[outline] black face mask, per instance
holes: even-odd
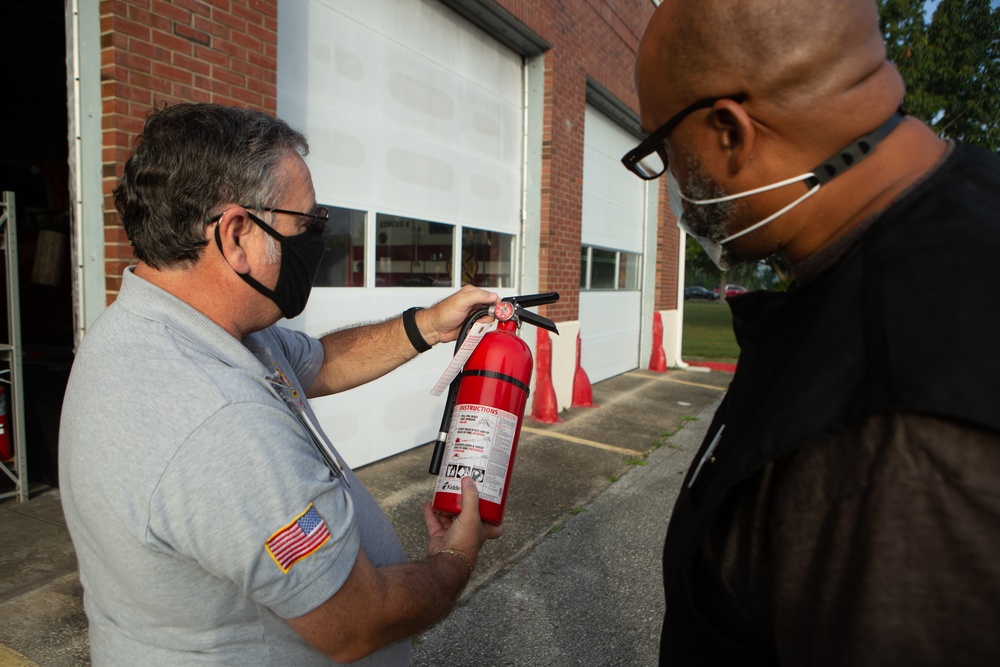
[[[325,249],[322,229],[310,228],[305,232],[292,236],[286,236],[279,233],[261,219],[247,212],[251,220],[281,244],[281,261],[278,280],[273,291],[269,289],[247,274],[236,274],[257,291],[274,302],[279,308],[285,318],[290,319],[298,315],[304,310]],[[220,251],[224,257],[218,225],[215,231],[215,239]]]

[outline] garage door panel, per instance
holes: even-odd
[[[424,2],[308,2],[309,12],[285,8],[299,5],[286,0],[281,6],[281,18],[290,13],[297,22],[307,21],[308,44],[287,44],[279,50],[279,112],[309,134],[312,150],[311,162],[328,161],[327,168],[358,172],[323,175],[345,185],[341,188],[316,178],[319,197],[340,203],[363,201],[426,219],[452,220],[464,214],[501,231],[515,231],[519,221],[522,115],[520,58],[484,36],[455,38],[475,30],[442,7],[420,7]],[[466,197],[472,204],[471,210],[462,210]],[[287,109],[304,101],[306,109]],[[393,32],[407,26],[405,37]]]
[[[386,214],[516,234],[520,232],[523,126],[522,59],[436,0],[278,0],[278,113],[310,138],[308,161],[320,203],[376,214]],[[342,395],[313,402],[319,419],[349,463],[356,466],[403,451],[435,437],[444,401],[428,394],[451,356],[449,346],[439,346],[384,378]],[[373,287],[315,289],[305,312],[288,325],[318,335],[344,324],[383,318],[414,304],[431,304],[452,292],[453,288]],[[375,263],[374,216],[369,214],[365,266]]]
[[[645,248],[645,185],[621,166],[620,157],[636,144],[635,138],[598,110],[588,105],[586,109],[581,243],[604,255],[625,252],[643,255]],[[580,297],[581,364],[594,382],[637,368],[640,342],[641,292],[622,290],[583,290]]]
[[[620,160],[625,151],[631,148],[634,141],[631,135],[621,130],[617,146],[624,149],[619,154],[617,150],[603,151],[588,145],[585,149],[585,161],[584,180],[589,181],[588,190],[595,195],[614,203],[633,212],[638,216],[642,215],[644,204],[642,195],[643,189],[643,182],[630,172],[624,168]]]
[[[606,248],[612,248],[641,254],[643,250],[643,236],[642,229],[622,229],[622,227],[633,227],[629,224],[637,217],[635,211],[627,207],[619,206],[605,199],[585,192],[583,199],[583,223],[588,232],[581,240],[583,244]]]
[[[342,17],[354,22],[354,52],[362,54],[368,61],[370,53],[378,48],[373,42],[382,38],[423,60],[431,61],[460,74],[468,80],[481,82],[512,103],[520,103],[520,69],[510,67],[511,60],[520,61],[510,50],[482,31],[473,27],[438,1],[420,0],[280,0],[279,11],[306,12],[308,27],[322,28],[317,35],[319,42],[310,33],[310,43],[339,45],[328,31],[337,27]],[[338,39],[346,36],[335,34]]]
[[[395,123],[451,142],[466,135],[452,135],[457,120],[465,119],[464,129],[473,134],[481,126],[470,123],[472,116],[485,115],[500,121],[503,114],[520,108],[521,60],[495,42],[475,41],[449,57],[436,59],[427,51],[456,41],[456,32],[445,28],[448,11],[442,6],[434,17],[416,25],[426,33],[422,41],[415,40],[414,29],[407,30],[410,43],[400,41],[399,36],[376,29],[341,9],[310,3],[311,11],[304,13],[284,9],[300,5],[286,0],[282,4],[281,27],[285,27],[285,13],[293,16],[308,36],[307,42],[279,43],[279,87],[290,92],[325,101],[330,105],[354,110],[387,123]],[[383,1],[364,3],[366,16],[377,19],[401,4]],[[401,5],[405,8],[427,4],[409,0]]]
[[[639,331],[639,319],[636,315],[640,308],[640,295],[638,291],[620,292],[608,291],[596,292],[581,292],[580,299],[581,345],[581,364],[593,383],[638,367]]]
[[[458,146],[442,144],[426,137],[413,137],[403,128],[387,128],[373,119],[355,115],[348,116],[352,132],[348,133],[338,129],[344,125],[334,110],[327,111],[324,104],[306,100],[310,122],[310,143],[313,149],[309,159],[318,199],[364,210],[373,205],[383,212],[409,214],[419,207],[419,217],[447,222],[458,221],[488,222],[491,229],[517,234],[519,226],[520,174],[503,163],[481,159]]]

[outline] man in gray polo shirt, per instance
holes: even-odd
[[[463,488],[463,512],[453,520],[424,508],[429,540],[427,559],[410,564],[386,516],[329,443],[306,399],[353,388],[384,374],[438,342],[454,340],[467,314],[498,296],[469,286],[434,306],[383,322],[328,334],[319,340],[274,325],[282,317],[293,317],[303,310],[324,247],[322,231],[329,213],[317,206],[311,177],[303,159],[308,149],[305,138],[280,120],[251,110],[199,104],[170,106],[149,116],[115,193],[115,203],[139,262],[125,271],[117,301],[93,324],[78,351],[66,395],[60,432],[60,482],[66,518],[78,556],[94,664],[193,665],[307,665],[357,661],[367,665],[408,665],[410,636],[430,626],[450,610],[468,579],[484,540],[499,537],[499,529],[480,521],[474,484]]]

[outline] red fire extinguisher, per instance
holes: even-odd
[[[429,472],[438,476],[433,503],[434,510],[456,516],[461,510],[461,477],[472,476],[480,497],[479,508],[481,519],[497,525],[502,523],[521,427],[528,396],[533,363],[528,345],[516,334],[521,322],[527,322],[558,334],[555,324],[546,318],[524,310],[528,307],[553,303],[559,299],[557,292],[504,298],[494,306],[492,314],[498,321],[497,328],[484,336],[450,386],[439,436],[436,442]],[[483,309],[470,315],[456,344],[456,351],[461,345],[473,323],[489,313],[489,309]]]
[[[5,387],[0,384],[0,460],[5,461],[9,460],[13,457],[13,453],[9,437],[7,432],[6,399]]]

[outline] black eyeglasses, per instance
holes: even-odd
[[[311,231],[322,231],[326,226],[329,220],[330,214],[329,210],[325,207],[320,206],[316,208],[314,213],[307,213],[275,208],[265,208],[246,205],[240,205],[244,208],[266,212],[270,212],[303,217],[309,219],[308,226]]]
[[[660,176],[666,171],[668,164],[668,158],[664,142],[672,130],[691,113],[700,109],[710,107],[720,100],[731,99],[739,103],[746,99],[746,95],[705,98],[697,101],[680,111],[669,119],[653,132],[635,148],[628,152],[621,160],[625,167],[644,180],[654,180]]]
[[[241,205],[242,208],[250,210],[256,210],[264,212],[271,212],[303,217],[307,219],[307,231],[317,233],[323,232],[329,220],[330,214],[329,210],[325,207],[320,206],[316,208],[314,213],[307,213],[275,208],[264,208],[246,205]],[[249,213],[252,220],[264,228],[269,233],[279,238],[285,238],[274,230],[266,223]],[[208,221],[208,225],[218,222],[224,214],[224,212],[211,217]]]

